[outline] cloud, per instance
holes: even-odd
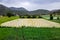
[[[9,7],[23,7],[29,10],[33,10],[40,9],[44,9],[51,10],[56,9],[60,9],[60,0],[0,0],[0,4],[3,4]]]
[[[43,4],[32,4],[31,7],[30,5],[28,9],[31,10],[42,9],[52,10],[56,9],[60,9],[60,2],[53,2],[55,3]]]

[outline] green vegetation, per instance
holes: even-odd
[[[5,22],[9,21],[20,18],[17,16],[7,17],[3,16],[5,17],[0,17],[0,24]]]
[[[1,26],[0,31],[0,40],[60,40],[60,28],[37,28],[31,27],[33,28],[29,27],[17,28],[2,28]]]
[[[18,16],[21,18],[42,18],[42,16],[34,16],[36,15],[31,16],[27,15],[28,16]]]
[[[53,20],[50,20],[50,16],[48,15],[43,15],[42,17],[45,19],[55,22],[60,23],[60,19],[58,19],[57,18],[58,14],[57,16],[53,16]],[[60,18],[60,16],[58,17]]]
[[[11,13],[7,13],[8,18],[9,17],[13,16],[15,15]]]
[[[50,20],[53,20],[53,16],[54,15],[50,14]]]

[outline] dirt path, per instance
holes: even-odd
[[[60,24],[53,22],[43,19],[18,19],[16,20],[15,20],[7,22],[1,24],[1,26],[11,26],[14,27],[12,26],[18,27],[25,26],[38,27],[60,27]]]

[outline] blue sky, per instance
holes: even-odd
[[[33,11],[31,10],[41,9],[45,9],[49,10],[60,9],[60,0],[0,0],[0,4],[2,4],[8,7],[23,7],[27,9],[28,10]]]

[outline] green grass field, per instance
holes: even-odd
[[[17,28],[2,28],[1,26],[0,31],[0,40],[60,40],[60,28],[39,28],[29,27]]]
[[[0,17],[0,24],[8,21],[15,20],[13,19],[18,19],[20,17],[16,16],[11,16],[13,17]]]
[[[60,23],[60,19],[58,21],[56,15],[53,20],[50,20],[51,21],[55,22]],[[45,19],[49,20],[49,19],[51,17],[48,15],[43,15],[42,17]],[[60,18],[60,16],[58,17]]]

